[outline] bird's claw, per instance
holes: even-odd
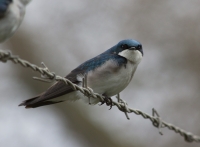
[[[109,111],[112,107],[112,104],[113,102],[111,98],[106,96],[105,96],[104,100],[100,102],[102,103],[98,105],[100,106],[106,103],[107,106],[111,106],[110,107]]]

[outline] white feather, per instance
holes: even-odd
[[[31,0],[12,0],[14,1],[10,4],[6,13],[1,19],[0,17],[0,43],[3,42],[12,36],[20,25],[24,17],[25,13],[25,5]]]
[[[139,64],[142,58],[142,53],[140,51],[136,50],[131,50],[127,49],[125,50],[124,50],[117,55],[119,55],[126,58],[128,60],[136,64]]]

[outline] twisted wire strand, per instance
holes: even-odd
[[[12,55],[10,51],[6,51],[0,50],[0,61],[5,62],[6,62],[9,60],[10,60],[16,64],[19,64],[23,66],[23,67],[30,68],[35,71],[39,72],[42,75],[52,80],[60,81],[64,81],[66,84],[71,86],[74,90],[78,90],[79,91],[89,98],[97,98],[101,101],[103,101],[105,97],[97,93],[94,93],[91,89],[83,87],[81,87],[73,83],[69,80],[63,77],[57,75],[49,70],[46,66],[43,68],[33,64],[29,62],[18,57],[19,56]],[[129,113],[134,113],[137,115],[141,115],[144,119],[148,119],[152,122],[153,126],[158,128],[161,135],[162,135],[162,132],[160,130],[161,128],[165,128],[166,127],[170,130],[172,130],[177,133],[184,137],[185,141],[190,142],[200,142],[200,136],[193,135],[193,134],[182,129],[174,125],[161,120],[161,119],[157,112],[156,111],[157,116],[151,116],[139,110],[135,109],[129,108],[125,103],[112,101],[112,105],[117,107],[118,109],[126,114],[128,120],[129,119],[128,114]],[[153,112],[155,112],[155,109],[153,109]]]

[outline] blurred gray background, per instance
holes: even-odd
[[[163,120],[167,121],[195,134],[200,135],[200,129],[199,125],[200,119],[200,80],[199,76],[200,72],[200,40],[200,0],[170,0],[166,1],[154,0],[112,0],[108,1],[104,0],[100,1],[94,0],[33,0],[27,7],[27,11],[23,23],[13,37],[6,42],[0,45],[0,49],[7,49],[27,60],[39,66],[42,60],[49,68],[52,71],[59,75],[64,76],[81,63],[99,54],[111,47],[119,41],[123,39],[131,38],[139,41],[143,44],[144,52],[144,57],[138,68],[134,77],[130,84],[121,94],[122,98],[126,100],[130,107],[141,110],[150,114],[153,107],[159,112]],[[151,122],[133,114],[130,114],[130,120],[127,120],[124,114],[115,107],[109,111],[107,106],[91,106],[80,101],[73,103],[64,103],[33,109],[26,109],[17,106],[20,102],[38,94],[39,94],[52,84],[32,80],[32,76],[41,76],[29,69],[26,69],[9,61],[5,64],[0,62],[0,95],[0,147],[104,147],[141,147],[148,146],[155,147],[159,146],[166,147],[199,147],[198,143],[186,143],[183,138],[168,129],[163,129],[164,136],[160,136],[157,129],[153,127]]]

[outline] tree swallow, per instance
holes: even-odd
[[[25,13],[25,7],[30,0],[0,0],[0,43],[3,42],[12,36],[20,25],[24,17]]]
[[[141,60],[143,56],[143,51],[141,43],[135,40],[129,39],[121,41],[117,44],[101,54],[83,63],[73,70],[65,77],[75,84],[82,86],[83,79],[81,75],[87,75],[87,86],[89,87],[96,93],[102,94],[106,97],[110,97],[118,94],[127,87],[131,80],[135,72],[137,67]],[[19,106],[24,106],[27,108],[32,108],[58,103],[65,101],[75,101],[81,99],[86,101],[87,103],[96,104],[101,101],[99,99],[91,98],[90,100],[79,91],[74,91],[70,86],[66,85],[63,81],[59,81],[53,85],[44,92],[37,96],[27,100],[23,101]]]

